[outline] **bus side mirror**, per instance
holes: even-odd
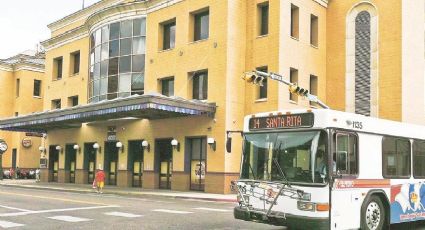
[[[232,138],[231,137],[227,137],[226,144],[226,150],[229,154],[231,152],[232,148]]]

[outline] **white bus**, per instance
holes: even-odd
[[[257,114],[245,117],[243,135],[244,140],[240,179],[233,183],[233,189],[237,191],[239,204],[234,210],[235,218],[250,221],[254,221],[300,229],[388,229],[390,224],[420,220],[425,220],[425,127],[363,116],[344,112],[322,109],[315,110],[299,110]],[[231,139],[228,139],[227,148],[231,146]]]

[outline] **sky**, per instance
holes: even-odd
[[[50,38],[50,31],[47,27],[47,25],[68,15],[81,9],[83,4],[83,0],[0,0],[0,7],[1,11],[0,16],[0,26],[1,30],[0,37],[0,59],[7,58],[29,49],[35,50],[38,43]],[[84,0],[85,7],[93,4],[101,0]]]

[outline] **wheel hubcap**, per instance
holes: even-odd
[[[366,212],[366,216],[365,214],[366,219],[366,223],[369,229],[373,230],[377,229],[380,223],[381,219],[381,211],[379,205],[375,202],[371,202],[367,207]]]

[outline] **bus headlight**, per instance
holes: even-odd
[[[316,203],[310,202],[298,201],[297,203],[297,207],[299,210],[308,211],[319,211],[317,212],[325,211],[329,211],[329,207],[330,208],[328,203]]]
[[[298,201],[297,204],[298,209],[304,211],[315,211],[315,203],[310,202]]]

